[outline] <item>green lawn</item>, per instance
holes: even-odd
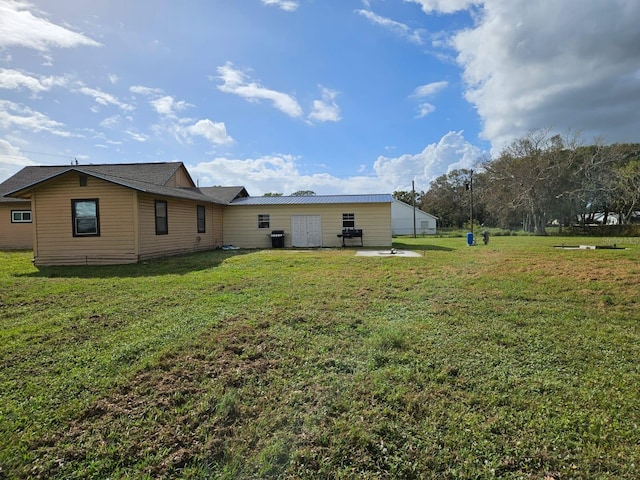
[[[492,237],[489,246],[466,247],[463,238],[398,238],[395,247],[419,250],[421,257],[355,257],[355,249],[307,251],[286,250],[210,252],[125,266],[34,268],[30,252],[0,253],[0,478],[84,479],[89,478],[242,478],[375,479],[385,478],[636,479],[640,470],[640,329],[639,321],[640,239],[600,239],[520,237]],[[563,243],[572,246],[582,243],[628,247],[624,250],[560,250],[552,247]]]

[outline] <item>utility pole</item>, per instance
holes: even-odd
[[[465,183],[465,187],[470,193],[470,234],[468,235],[467,242],[469,246],[475,244],[474,235],[474,212],[473,189],[473,170],[470,170],[469,181]]]
[[[471,169],[470,172],[470,180],[469,184],[470,196],[470,229],[472,234],[474,234],[474,208],[473,187],[473,169]]]

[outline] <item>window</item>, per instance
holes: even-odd
[[[11,222],[14,223],[30,223],[32,222],[31,211],[29,210],[22,211],[14,210],[15,211],[11,211]]]
[[[258,228],[270,228],[270,218],[269,214],[259,214],[258,217]]]
[[[355,217],[354,213],[343,213],[342,218],[343,228],[354,228],[355,226]]]
[[[87,175],[79,175],[79,186],[82,187],[86,187],[87,185]]]
[[[168,226],[167,205],[167,201],[155,200],[155,219],[156,235],[164,235],[168,234]]]
[[[100,236],[98,199],[83,199],[81,200],[72,200],[72,210],[73,236]]]
[[[205,206],[199,205],[197,207],[197,232],[200,233],[205,233],[206,231],[205,215],[206,211]]]

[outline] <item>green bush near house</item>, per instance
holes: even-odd
[[[636,478],[640,459],[640,333],[637,289],[640,272],[640,244],[637,238],[590,238],[589,243],[625,249],[565,250],[553,246],[576,244],[576,239],[558,237],[493,236],[487,246],[466,247],[464,238],[398,238],[394,248],[420,251],[421,257],[355,257],[356,249],[217,251],[122,266],[34,268],[30,252],[0,253],[0,478],[110,479],[141,478],[306,478],[310,479],[359,478],[503,478],[507,479]]]

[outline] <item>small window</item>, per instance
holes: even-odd
[[[168,234],[168,224],[167,205],[167,201],[155,200],[155,219],[156,235],[164,235]]]
[[[205,206],[199,205],[197,207],[197,232],[200,233],[205,233],[206,231],[206,225],[205,221],[206,217],[205,215],[206,211]]]
[[[73,233],[73,237],[82,236],[100,236],[98,199],[83,199],[81,200],[72,200],[72,211]]]
[[[86,187],[87,185],[87,175],[79,175],[79,186],[82,187]]]
[[[270,228],[270,218],[269,214],[259,214],[258,217],[258,228]]]
[[[355,217],[354,213],[343,213],[342,218],[343,228],[355,228]]]
[[[31,223],[32,221],[31,211],[30,210],[26,210],[22,211],[14,210],[15,211],[11,211],[11,222],[14,223]]]

